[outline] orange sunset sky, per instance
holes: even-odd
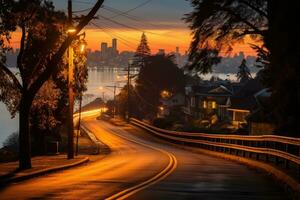
[[[86,28],[84,30],[86,34],[87,47],[93,51],[100,50],[100,42],[107,42],[110,47],[112,38],[118,38],[118,51],[135,51],[140,39],[142,32],[138,31],[124,30],[120,29],[110,30],[110,33],[94,28]],[[186,28],[187,29],[167,30],[149,30],[145,33],[148,39],[148,42],[151,49],[152,53],[158,52],[158,49],[165,49],[167,53],[174,51],[177,46],[180,48],[180,52],[183,54],[187,51],[191,40],[190,30]],[[255,53],[249,46],[247,41],[241,44],[236,44],[233,50],[232,55],[243,51],[245,55],[255,55]],[[19,30],[12,35],[11,44],[14,49],[19,48],[20,34]],[[151,34],[155,32],[157,34]],[[148,31],[152,33],[147,33]]]
[[[84,30],[86,33],[86,40],[88,44],[87,48],[93,50],[100,50],[100,46],[101,42],[107,42],[110,47],[112,38],[116,38],[118,41],[118,51],[135,51],[140,41],[140,37],[144,31],[146,35],[152,52],[154,55],[160,49],[164,49],[168,53],[174,51],[177,46],[179,47],[181,53],[184,54],[188,49],[191,39],[191,32],[182,19],[185,15],[193,10],[188,1],[182,0],[128,0],[124,1],[116,0],[105,0],[103,5],[96,15],[99,18],[94,20]],[[94,5],[95,0],[73,0],[73,10],[75,15],[79,12],[79,14],[86,14],[90,8]],[[255,53],[249,46],[250,40],[248,40],[243,44],[237,44],[232,53],[233,54],[243,51],[245,55],[255,55]],[[66,12],[67,6],[67,0],[52,0],[56,9]],[[13,33],[11,45],[15,48],[19,48],[20,32]],[[88,10],[85,12],[80,12],[82,10]]]

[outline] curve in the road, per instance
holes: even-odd
[[[159,148],[151,146],[147,144],[130,139],[127,138],[119,134],[113,133],[116,135],[123,138],[124,139],[129,141],[146,147],[160,152],[168,156],[169,160],[169,162],[167,166],[160,172],[154,176],[136,185],[126,189],[111,196],[105,199],[108,200],[120,200],[125,199],[138,192],[162,180],[172,173],[176,168],[177,166],[177,160],[175,156],[171,153]]]

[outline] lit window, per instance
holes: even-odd
[[[216,102],[214,100],[212,103],[212,109],[216,109]]]
[[[203,108],[207,108],[207,101],[203,101]]]

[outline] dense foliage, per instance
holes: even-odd
[[[250,46],[257,51],[259,65],[262,69],[259,75],[264,84],[272,91],[271,102],[273,106],[271,113],[274,117],[278,133],[282,134],[295,135],[300,132],[300,87],[299,68],[300,62],[299,52],[300,46],[300,28],[297,20],[299,17],[299,4],[295,1],[284,2],[277,0],[190,0],[192,7],[195,9],[184,17],[192,31],[193,37],[189,51],[190,63],[189,65],[190,69],[195,69],[203,73],[209,72],[212,66],[218,62],[220,52],[230,52],[234,44],[251,40],[253,44]]]

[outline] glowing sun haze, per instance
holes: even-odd
[[[86,33],[86,39],[88,44],[87,48],[94,50],[100,50],[100,46],[101,42],[106,42],[111,46],[112,37],[118,39],[118,51],[135,51],[143,31],[146,34],[152,53],[156,53],[160,49],[165,49],[166,52],[173,52],[178,45],[181,53],[185,53],[188,49],[191,39],[191,32],[181,18],[192,10],[188,1],[182,0],[129,0],[125,1],[115,0],[107,0],[97,14],[99,18],[84,29]],[[92,7],[96,0],[80,0],[82,1],[73,0],[73,11],[80,11]],[[255,55],[255,53],[249,46],[247,41],[243,44],[238,44],[234,46],[233,54],[242,51],[247,55]],[[59,0],[52,0],[57,10],[66,11],[67,5],[67,0],[63,1]],[[11,45],[15,48],[19,48],[20,32],[13,33]],[[121,14],[133,8],[137,8],[125,14]],[[87,14],[85,12],[78,14]]]

